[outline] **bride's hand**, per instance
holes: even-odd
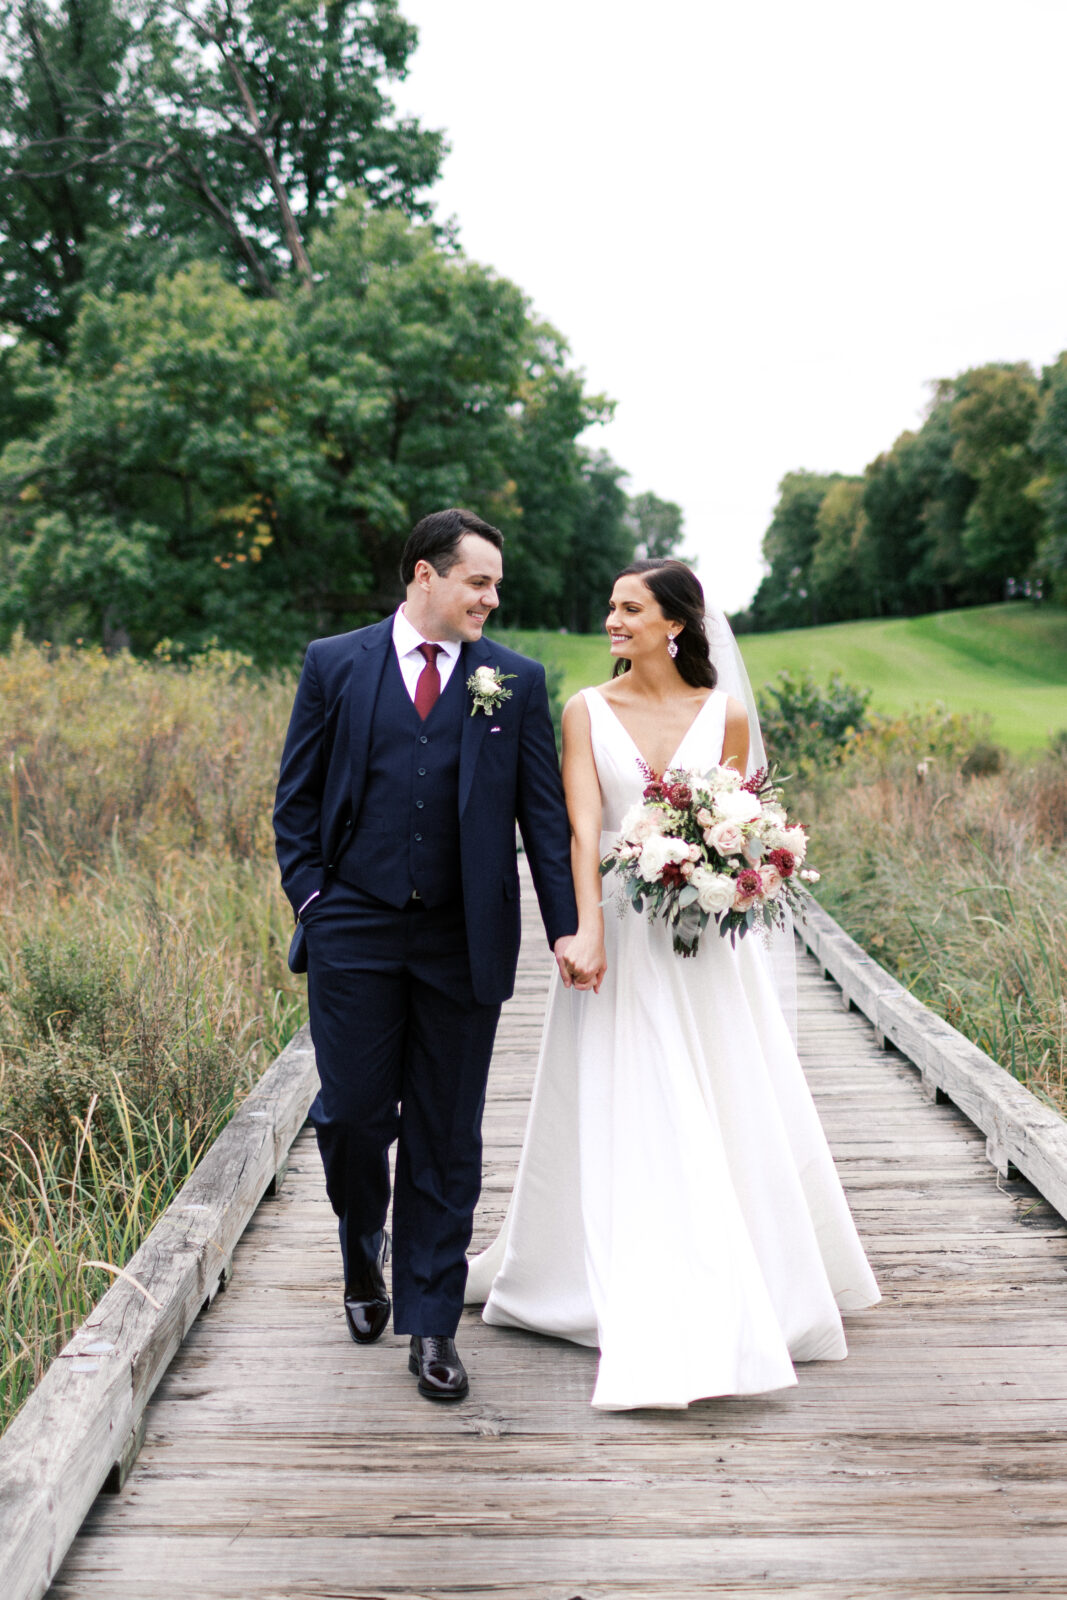
[[[598,931],[594,933],[579,928],[578,932],[561,951],[557,946],[556,955],[562,979],[566,987],[598,992],[607,968],[606,955],[602,934]]]

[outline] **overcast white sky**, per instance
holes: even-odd
[[[447,128],[452,147],[437,194],[439,215],[456,215],[467,252],[517,282],[566,337],[591,386],[618,401],[615,422],[593,434],[630,473],[632,493],[648,488],[681,504],[704,584],[728,610],[747,602],[760,576],[759,546],[783,473],[797,467],[855,472],[921,418],[931,380],[989,360],[1051,361],[1067,344],[1067,0],[658,0],[537,0],[401,0],[401,10],[421,31],[412,70],[395,99],[430,126]]]

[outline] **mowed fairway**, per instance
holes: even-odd
[[[994,738],[1018,754],[1046,744],[1051,733],[1067,728],[1067,609],[1047,607],[1036,609],[1023,601],[909,618],[867,621],[741,637],[741,646],[753,684],[759,686],[783,671],[810,672],[822,683],[834,672],[872,690],[872,710],[893,714],[939,701],[954,711],[989,714]],[[608,678],[612,665],[602,637],[529,633],[509,635],[521,650],[524,646],[562,669],[564,698],[583,686]]]

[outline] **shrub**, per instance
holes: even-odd
[[[1002,747],[986,741],[979,741],[968,753],[964,759],[960,769],[962,776],[970,778],[991,776],[1002,771],[1006,754]]]
[[[867,726],[867,709],[871,691],[844,683],[839,674],[832,674],[824,690],[810,675],[798,676],[784,670],[773,682],[763,685],[756,696],[769,759],[800,770],[837,761],[854,737]]]

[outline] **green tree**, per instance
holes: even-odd
[[[684,519],[682,509],[675,503],[661,499],[653,493],[645,492],[630,498],[627,513],[636,553],[639,557],[656,559],[671,558],[689,561],[680,551],[684,538]]]
[[[988,365],[965,372],[955,383],[957,397],[950,413],[954,438],[953,463],[977,485],[966,514],[961,546],[968,569],[982,587],[981,598],[998,599],[1008,576],[1024,577],[1032,566],[1041,529],[1041,508],[1030,490],[1040,467],[1030,444],[1038,414],[1039,383],[1026,362],[1012,365]]]
[[[811,579],[811,563],[819,535],[817,516],[826,492],[840,478],[839,474],[824,475],[803,471],[787,473],[779,485],[779,497],[772,520],[764,537],[762,551],[770,571],[762,581],[753,600],[752,613],[755,627],[762,630],[794,627],[817,623],[819,619],[818,599]]]
[[[253,299],[225,279],[219,266],[196,262],[146,293],[85,294],[64,367],[48,374],[47,418],[31,437],[12,440],[0,460],[0,623],[54,639],[86,637],[148,650],[163,636],[198,650],[213,638],[267,660],[290,654],[306,637],[367,621],[396,603],[400,547],[414,520],[442,504],[472,504],[496,519],[508,534],[508,579],[518,592],[503,620],[541,626],[577,626],[603,598],[602,569],[629,555],[619,468],[580,449],[577,437],[607,409],[567,366],[563,340],[533,318],[521,292],[397,212],[380,212],[353,198],[313,242],[321,275],[312,296],[292,281],[273,299]]]
[[[811,559],[811,584],[824,621],[845,620],[865,615],[870,602],[861,580],[856,551],[862,530],[864,482],[861,478],[842,478],[829,486],[818,508],[815,519],[817,536]]]
[[[133,221],[112,173],[93,158],[100,150],[120,145],[125,127],[116,100],[135,29],[110,0],[68,0],[56,10],[41,0],[6,5],[0,20],[0,53],[5,69],[0,75],[0,322],[32,334],[53,351],[63,352],[86,270],[87,254],[93,236],[110,229],[127,230]]]
[[[1043,370],[1040,388],[1039,412],[1032,439],[1033,446],[1043,470],[1031,488],[1044,513],[1044,528],[1036,559],[1037,569],[1048,581],[1056,599],[1067,605],[1067,352]]]
[[[345,188],[359,185],[374,205],[398,207],[413,216],[425,213],[424,189],[435,179],[444,150],[443,137],[397,116],[381,85],[402,76],[417,36],[392,0],[94,0],[27,0],[9,13],[6,44],[11,70],[0,105],[0,319],[26,329],[63,351],[81,287],[147,289],[161,270],[171,272],[195,257],[219,260],[236,280],[269,297],[287,268],[309,286],[314,277],[305,242],[330,214]]]

